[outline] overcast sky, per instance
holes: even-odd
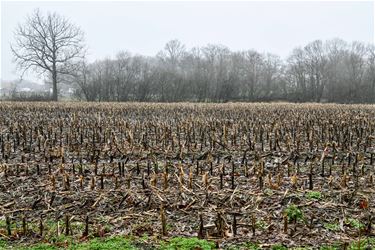
[[[41,11],[55,11],[68,18],[73,22],[81,27],[85,34],[89,52],[89,61],[115,56],[119,50],[127,50],[135,54],[154,55],[171,39],[179,39],[188,48],[214,43],[228,46],[232,50],[256,49],[261,52],[272,52],[285,58],[295,46],[302,46],[311,41],[318,39],[324,40],[338,37],[348,41],[356,40],[368,43],[374,43],[374,2],[368,1],[330,2],[326,1],[258,2],[254,1],[244,2],[212,2],[180,2],[138,2],[109,2],[87,1],[83,2],[59,1],[33,2],[1,1],[1,73],[0,77],[4,80],[14,79],[18,77],[9,46],[13,39],[12,34],[17,24],[24,22],[26,16],[38,7]],[[38,81],[43,81],[30,74],[25,77]]]

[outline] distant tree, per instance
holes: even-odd
[[[328,61],[326,56],[326,52],[323,45],[323,41],[317,40],[312,42],[305,46],[304,51],[305,49],[305,56],[308,76],[309,78],[309,91],[311,100],[316,102],[320,102],[325,88],[327,83],[327,65]]]
[[[260,83],[260,77],[264,62],[264,56],[257,52],[253,50],[250,50],[245,52],[245,65],[246,69],[245,73],[246,85],[245,87],[247,100],[252,101],[253,101],[258,97],[257,94]]]
[[[327,84],[326,95],[328,102],[343,102],[345,98],[346,93],[345,92],[347,88],[343,85],[345,84],[343,75],[346,53],[347,55],[347,48],[348,44],[344,41],[339,39],[334,39],[326,42],[325,47],[327,51]]]
[[[166,62],[170,64],[169,66],[173,66],[171,67],[177,66],[177,65],[184,54],[185,52],[185,47],[179,40],[175,39],[166,43],[164,50],[159,52],[158,57],[159,57]]]
[[[11,46],[15,61],[19,68],[23,70],[22,75],[29,69],[33,69],[41,74],[49,73],[52,81],[53,92],[52,97],[53,101],[58,101],[58,96],[57,87],[59,74],[71,74],[74,70],[75,64],[75,60],[81,58],[84,52],[83,33],[80,28],[69,22],[69,20],[55,13],[50,13],[43,15],[39,10],[35,10],[33,14],[27,18],[25,23],[19,25],[15,31],[15,42]]]
[[[78,63],[77,64],[73,73],[64,79],[67,82],[71,84],[76,84],[77,88],[75,92],[75,96],[80,99],[84,99],[88,101],[95,101],[96,96],[96,92],[98,91],[93,84],[93,81],[91,81],[90,77],[92,77],[92,73],[90,71],[90,66],[91,66],[92,69],[92,65],[89,65],[88,64],[85,60],[83,60]]]
[[[295,101],[304,101],[308,100],[307,97],[308,93],[307,92],[307,84],[308,79],[307,74],[307,66],[305,62],[305,51],[301,48],[295,48],[292,52],[290,56],[287,60],[287,76],[288,80],[291,84],[292,92],[293,93],[291,99]]]
[[[281,59],[276,55],[270,54],[269,53],[265,55],[262,71],[262,82],[263,82],[261,90],[262,96],[265,100],[270,100],[275,96],[279,96],[280,88],[281,86],[278,85],[279,73],[280,75],[281,70],[280,70],[282,63]]]
[[[367,70],[366,71],[366,78],[368,82],[368,87],[367,100],[370,102],[375,102],[375,45],[369,45],[367,50],[368,50]]]
[[[345,60],[345,67],[347,74],[346,78],[348,82],[348,94],[349,98],[348,101],[359,102],[365,96],[365,92],[366,88],[364,82],[363,83],[364,78],[366,63],[366,52],[367,54],[366,46],[362,43],[357,42],[353,42],[351,45]]]

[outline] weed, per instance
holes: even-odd
[[[255,223],[256,228],[258,228],[262,230],[266,229],[268,225],[264,221],[260,220],[256,221],[256,225]]]
[[[347,224],[348,224],[352,227],[356,229],[362,229],[364,228],[364,224],[361,223],[358,219],[350,218],[347,220]]]
[[[339,225],[336,223],[326,223],[322,226],[328,230],[333,231],[339,231],[340,229]]]
[[[322,192],[314,191],[308,191],[306,195],[308,199],[313,200],[320,200],[322,196],[321,193]]]
[[[360,250],[375,249],[375,238],[367,238],[359,241],[353,241],[349,246],[348,250]]]
[[[272,190],[268,188],[267,187],[264,191],[264,194],[268,196],[272,196],[274,194],[273,190]]]
[[[285,211],[286,214],[288,218],[289,222],[295,221],[293,222],[295,222],[303,219],[303,213],[296,205],[292,204],[293,205],[289,205]]]
[[[6,249],[7,245],[7,242],[5,240],[1,239],[0,240],[0,249],[3,250],[1,249]]]

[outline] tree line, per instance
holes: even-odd
[[[11,46],[15,61],[22,74],[29,70],[47,76],[52,87],[52,100],[58,101],[58,86],[63,82],[71,84],[76,88],[75,96],[80,99],[90,101],[135,101],[174,102],[185,101],[208,102],[245,101],[283,101],[306,102],[375,103],[375,45],[358,42],[349,43],[339,39],[324,41],[316,40],[303,47],[295,48],[285,60],[271,53],[260,53],[254,50],[232,51],[227,46],[211,44],[206,46],[187,49],[179,40],[170,40],[156,56],[148,57],[140,55],[134,55],[125,51],[120,52],[113,58],[108,58],[90,63],[85,59],[84,33],[67,19],[55,13],[44,14],[36,9],[33,14],[27,17],[25,23],[19,25],[15,31],[15,41]]]
[[[137,55],[132,55],[128,52],[120,52],[115,57],[88,63],[82,60],[73,75],[65,80],[77,85],[75,96],[81,99],[89,101],[145,101],[168,102],[190,101],[203,102],[248,101],[272,101],[317,102],[360,103],[375,103],[375,53],[374,46],[358,42],[348,43],[339,39],[324,41],[315,40],[303,47],[295,48],[286,60],[282,60],[279,56],[268,53],[260,53],[254,50],[240,51],[233,51],[222,45],[209,45],[202,47],[196,47],[189,50],[178,40],[170,40],[156,56],[152,57]]]

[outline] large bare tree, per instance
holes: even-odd
[[[15,41],[11,46],[15,61],[17,64],[18,68],[22,70],[22,76],[27,70],[31,69],[40,74],[48,73],[52,81],[52,86],[53,90],[52,97],[54,101],[58,101],[58,91],[57,87],[59,74],[71,74],[74,70],[76,60],[82,58],[84,51],[84,45],[83,43],[84,35],[80,28],[69,22],[69,20],[55,13],[48,13],[44,15],[37,8],[32,15],[28,16],[25,23],[18,25],[14,33],[15,37]]]

